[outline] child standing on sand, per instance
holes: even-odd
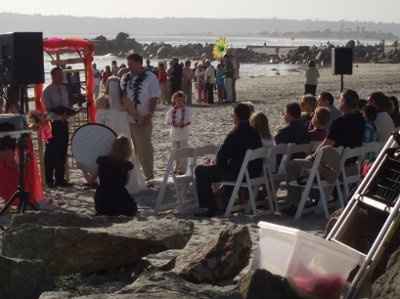
[[[166,124],[170,126],[170,133],[172,144],[173,150],[176,150],[188,147],[189,146],[188,142],[190,134],[190,129],[192,118],[192,112],[190,107],[186,106],[186,100],[185,95],[182,91],[178,91],[172,95],[172,103],[173,107],[167,112],[166,119]],[[176,166],[175,172],[178,174],[182,174],[186,173],[187,163],[186,159],[177,161]]]
[[[225,78],[224,71],[224,67],[222,63],[220,63],[219,65],[218,63],[216,74],[216,80],[218,95],[218,99],[219,103],[223,103],[225,98],[225,82],[224,84]]]

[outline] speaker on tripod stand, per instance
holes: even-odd
[[[340,47],[338,48],[333,48],[332,51],[332,62],[333,74],[336,75],[340,75],[341,77],[341,93],[344,89],[344,75],[352,75],[353,73],[353,49],[351,48]]]
[[[38,32],[17,32],[15,33],[0,34],[0,87],[6,87],[8,91],[6,100],[11,101],[15,104],[19,103],[19,112],[22,118],[28,109],[27,96],[27,85],[34,84],[44,83],[44,69],[43,46],[43,34]],[[30,205],[35,208],[29,201],[29,195],[25,189],[25,181],[26,175],[34,175],[32,174],[26,174],[28,143],[30,131],[27,130],[6,131],[0,134],[2,137],[15,136],[16,142],[16,148],[19,158],[19,177],[17,190],[6,203],[4,208],[0,211],[0,215],[6,212],[11,205],[19,198],[18,212],[24,212],[27,206]]]

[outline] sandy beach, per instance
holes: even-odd
[[[281,113],[288,102],[296,100],[303,92],[303,72],[293,72],[288,75],[271,77],[266,76],[254,77],[244,77],[238,83],[238,92],[240,100],[253,102],[257,111],[263,111],[268,115],[273,133],[282,125]],[[192,221],[195,227],[189,246],[200,247],[208,244],[217,231],[221,231],[231,223],[247,225],[250,230],[253,243],[253,254],[258,242],[258,235],[257,222],[266,221],[296,227],[309,232],[321,234],[327,221],[322,215],[313,214],[304,216],[301,221],[295,222],[290,218],[276,215],[267,215],[262,213],[255,217],[248,215],[240,214],[230,219],[217,218],[213,219],[202,219],[194,218],[189,215],[178,215],[179,218]],[[193,146],[203,145],[207,143],[220,144],[232,127],[232,105],[200,106],[196,105],[193,109],[193,117],[192,136],[190,142]],[[355,67],[354,76],[346,77],[345,84],[346,88],[352,88],[360,92],[361,97],[365,97],[370,93],[377,90],[381,90],[390,95],[400,95],[400,65],[381,65],[366,64]],[[74,188],[53,190],[45,192],[47,199],[51,199],[56,210],[64,210],[83,215],[94,215],[93,190],[88,190],[83,187],[83,180],[79,171],[73,169],[71,179],[75,184]],[[164,124],[164,117],[168,107],[159,106],[156,113],[153,137],[153,142],[155,149],[155,162],[156,174],[159,180],[163,173],[169,154],[170,143],[168,130]],[[153,218],[149,216],[152,211],[142,207],[153,207],[158,193],[158,183],[156,187],[135,196],[141,210],[141,219],[151,222]],[[74,288],[74,292],[81,294],[102,293],[109,293],[117,291],[120,287],[118,282],[116,287],[110,284],[92,286],[85,281],[80,281],[78,287]],[[318,91],[326,90],[338,95],[339,85],[339,77],[331,76],[331,69],[323,69],[321,73],[321,83]],[[172,201],[175,197],[174,187],[169,186],[166,196],[166,201]],[[251,267],[251,263],[242,271],[239,277],[247,273]],[[71,290],[68,286],[57,286],[58,291]],[[165,211],[161,217],[171,217],[171,211]],[[8,218],[0,217],[0,223],[7,224]],[[2,236],[0,231],[0,249]]]

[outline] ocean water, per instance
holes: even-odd
[[[317,39],[302,39],[280,38],[276,38],[256,36],[223,36],[227,38],[231,46],[237,48],[244,48],[248,46],[263,46],[265,42],[269,46],[282,46],[286,47],[291,46],[310,46],[317,45],[317,46],[325,44],[329,41],[331,43],[337,46],[342,46],[346,44],[348,40],[339,40]],[[198,35],[194,36],[190,35],[146,35],[140,36],[134,36],[136,40],[142,43],[164,42],[174,45],[181,45],[191,43],[195,43],[208,44],[213,43],[220,37],[213,35]],[[381,42],[374,40],[360,40],[361,43],[366,44],[375,44]]]
[[[329,41],[325,39],[299,39],[273,38],[254,36],[226,36],[231,46],[237,48],[243,48],[249,46],[263,46],[265,42],[269,46],[282,46],[286,47],[293,46],[304,46],[321,45],[325,44]],[[292,72],[298,72],[302,66],[281,64],[241,64],[241,77],[248,77],[285,75]],[[218,36],[208,35],[201,36],[175,35],[148,35],[140,36],[134,36],[141,43],[163,42],[175,45],[179,45],[191,43],[202,43],[200,44],[214,43],[218,38]],[[119,64],[126,63],[125,59],[108,54],[104,56],[96,56],[95,61],[99,69],[104,69],[107,65],[111,65],[112,60],[116,60]],[[49,78],[49,72],[51,68],[50,62],[50,58],[45,56],[45,62],[46,82]],[[330,43],[338,46],[345,45],[348,40],[329,40]],[[379,41],[368,40],[370,41],[360,41],[365,44],[375,44]],[[152,59],[152,65],[156,66],[160,60]],[[80,68],[83,66],[75,66],[74,68]]]
[[[296,65],[280,64],[241,64],[240,71],[241,77],[252,77],[267,76],[286,75],[292,72],[298,72],[301,66]],[[119,65],[123,63],[126,64],[126,60],[123,58],[114,56],[109,54],[104,56],[95,56],[94,61],[96,63],[99,70],[103,70],[107,65],[111,65],[112,60],[116,60]],[[50,59],[45,53],[45,73],[46,81],[50,81],[50,71],[53,67],[50,63]],[[151,62],[153,66],[157,66],[157,65],[160,60],[156,59],[152,59]],[[73,69],[81,69],[82,65],[73,65]]]

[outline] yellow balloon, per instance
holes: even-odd
[[[224,37],[220,37],[216,42],[213,49],[213,55],[214,59],[221,59],[227,54],[228,50],[230,47],[228,39]]]

